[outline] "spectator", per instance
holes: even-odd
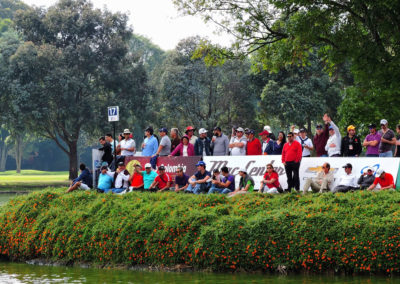
[[[189,138],[189,142],[194,146],[196,141],[198,138],[198,137],[194,135],[195,128],[192,126],[188,126],[185,131],[185,133]]]
[[[189,178],[189,185],[185,192],[197,194],[203,193],[207,192],[210,186],[210,182],[211,174],[209,171],[206,171],[206,165],[203,161],[199,161],[196,165],[198,171],[193,175]]]
[[[381,142],[379,146],[379,157],[393,157],[392,146],[396,144],[396,140],[394,132],[390,129],[388,127],[388,123],[386,119],[383,119],[380,121],[381,129],[379,133],[381,136]]]
[[[210,145],[211,141],[210,138],[207,137],[207,130],[203,128],[199,129],[199,137],[196,141],[194,147],[195,151],[195,155],[200,156],[211,156],[211,150]]]
[[[274,150],[274,142],[269,136],[270,133],[266,130],[263,130],[260,134],[259,132],[259,136],[261,136],[262,143],[261,146],[261,151],[263,155],[269,155],[273,154]]]
[[[364,190],[369,188],[373,183],[375,179],[375,176],[372,174],[374,173],[373,169],[369,167],[362,173],[357,182],[360,187],[361,190]]]
[[[309,157],[311,156],[311,152],[314,148],[311,139],[307,137],[306,132],[307,131],[303,128],[301,128],[299,132],[299,136],[297,138],[296,136],[296,141],[300,143],[302,147],[302,157]]]
[[[221,168],[222,180],[219,182],[214,182],[210,189],[208,193],[210,194],[214,193],[218,193],[227,194],[235,191],[235,178],[233,175],[229,174],[229,169],[225,166]]]
[[[299,137],[299,133],[301,131],[297,128],[294,128],[296,126],[291,126],[293,127],[293,132],[295,140],[297,141],[297,138]]]
[[[275,135],[274,135],[270,126],[269,125],[265,125],[263,129],[264,130],[268,132],[269,132],[269,138],[270,138],[275,141],[276,139]]]
[[[158,168],[159,173],[157,177],[154,180],[150,187],[150,191],[155,191],[162,192],[169,191],[170,189],[171,184],[172,180],[170,176],[165,172],[165,168],[164,165],[160,165]]]
[[[67,191],[67,193],[75,190],[79,188],[83,190],[90,190],[93,186],[93,178],[91,173],[84,163],[81,163],[79,167],[81,171],[81,173],[78,177],[73,180],[70,186]]]
[[[272,164],[267,164],[266,169],[266,173],[265,173],[261,182],[260,189],[260,193],[264,193],[273,194],[283,193],[283,191],[280,185],[279,180],[279,176],[277,172],[274,169]]]
[[[397,139],[396,144],[395,152],[394,156],[396,157],[400,157],[400,125],[399,123],[396,127],[396,131],[398,135],[399,134],[396,138]]]
[[[116,147],[116,155],[119,156],[121,155],[121,141],[125,139],[124,136],[123,132],[122,134],[121,132],[118,136],[118,143]]]
[[[363,146],[367,148],[366,155],[368,157],[379,157],[379,148],[381,140],[381,136],[376,130],[376,125],[371,123],[368,127],[370,132],[370,134],[366,136],[366,137],[363,143]]]
[[[178,167],[176,171],[175,184],[175,192],[182,192],[187,189],[187,188],[189,184],[188,182],[189,178],[183,171],[183,167]]]
[[[318,157],[328,157],[327,152],[325,149],[326,144],[329,137],[329,126],[326,122],[324,127],[320,124],[319,123],[316,127],[316,133],[313,139],[315,149],[317,158]],[[328,117],[326,113],[324,117],[324,119]]]
[[[355,134],[355,126],[351,125],[347,127],[347,136],[346,136],[342,138],[341,147],[341,152],[342,156],[347,157],[357,157],[361,154],[362,150],[361,142],[360,138],[356,135]]]
[[[254,190],[254,181],[252,177],[248,175],[247,170],[243,168],[242,167],[239,171],[240,179],[238,188],[235,191],[228,194],[229,197],[232,197],[239,194],[244,194],[255,191]]]
[[[225,156],[229,154],[229,140],[227,136],[222,133],[221,128],[217,126],[217,127],[214,128],[214,135],[212,138],[210,146],[212,150],[213,154],[213,156]]]
[[[209,194],[211,190],[213,191],[217,191],[217,188],[219,188],[219,184],[220,184],[222,180],[222,176],[219,170],[217,168],[213,170],[213,172],[211,180],[211,186],[208,192]]]
[[[170,155],[171,156],[194,156],[195,154],[193,145],[189,143],[189,137],[186,135],[181,138],[181,142]]]
[[[154,131],[152,127],[150,126],[145,129],[145,137],[144,141],[142,145],[142,156],[147,156],[151,157],[151,156],[155,155],[158,149],[158,142],[157,138],[153,135],[154,133]]]
[[[315,193],[322,193],[325,191],[330,191],[330,187],[334,181],[334,177],[333,172],[330,171],[330,164],[325,162],[322,166],[322,170],[318,172],[316,178],[308,178],[305,183],[303,189],[303,194],[309,193],[308,192],[308,191],[311,186],[312,191]]]
[[[242,156],[246,155],[246,147],[247,141],[245,137],[243,136],[244,132],[244,130],[242,127],[238,127],[236,130],[236,135],[234,138],[232,143],[230,145],[229,143],[229,148],[231,148],[231,155],[234,156]]]
[[[274,149],[272,153],[272,155],[281,155],[282,153],[283,148],[286,142],[286,134],[285,136],[284,132],[280,131],[278,135],[278,139],[275,141],[274,142]]]
[[[250,130],[249,128],[245,128],[244,131],[245,136],[248,141],[248,137]]]
[[[152,156],[158,156],[156,155],[162,156],[166,156],[170,155],[171,151],[171,141],[168,137],[167,132],[168,134],[168,130],[165,128],[160,128],[159,130],[159,134],[161,138],[161,140],[158,148],[156,153]]]
[[[112,134],[107,133],[105,136],[105,140],[109,143],[110,143],[112,149],[112,153],[114,153],[114,149],[115,145],[114,144],[114,140]]]
[[[343,193],[348,192],[348,191],[357,189],[359,187],[357,183],[357,179],[356,175],[352,173],[352,165],[349,163],[342,167],[345,169],[345,174],[340,177],[338,185],[334,188],[332,192],[334,193],[343,192]]]
[[[255,131],[251,129],[248,132],[248,140],[246,144],[246,155],[261,155],[262,153],[262,149],[261,144],[259,139],[255,138]]]
[[[288,142],[283,146],[282,155],[282,163],[284,164],[287,177],[288,184],[288,188],[286,191],[290,192],[293,187],[298,191],[300,190],[300,185],[299,172],[300,164],[302,156],[302,148],[299,142],[296,141],[293,133],[289,132],[287,136]]]
[[[131,176],[129,180],[131,184],[130,183],[130,187],[127,190],[127,192],[131,191],[143,191],[144,187],[144,181],[143,177],[142,172],[141,173],[142,168],[140,164],[136,164],[134,168],[134,172]]]
[[[150,163],[146,163],[145,166],[145,171],[140,172],[143,174],[144,188],[145,191],[149,191],[151,186],[153,182],[157,176],[157,174],[156,172],[152,170],[152,167]]]
[[[326,123],[328,123],[331,125],[328,127],[329,131],[329,137],[326,144],[325,149],[327,152],[329,157],[338,157],[340,156],[341,142],[341,136],[338,128],[329,117],[324,118],[326,119]]]
[[[136,144],[134,139],[130,138],[131,131],[130,133],[129,129],[124,129],[123,135],[124,137],[125,138],[120,141],[120,145],[121,155],[125,157],[126,156],[134,156],[134,155],[136,152]]]
[[[234,125],[235,126],[232,126],[231,138],[230,139],[229,144],[235,143],[233,142],[235,141],[237,134],[237,130],[236,130],[238,127]],[[229,155],[231,155],[232,150],[229,146]],[[247,142],[247,139],[246,140]]]
[[[108,165],[111,165],[112,161],[113,161],[112,148],[110,143],[106,141],[105,137],[101,137],[99,140],[99,141],[102,146],[102,147],[98,149],[104,152],[103,153],[102,158],[101,157],[102,162],[107,162]]]
[[[123,193],[129,186],[130,173],[127,171],[124,162],[118,162],[118,167],[115,172],[110,172],[108,173],[112,175],[115,182],[114,187],[111,191],[114,193]]]
[[[101,171],[99,175],[98,183],[97,187],[98,191],[102,193],[106,192],[107,193],[113,186],[113,178],[109,175],[107,173],[108,169],[107,166],[102,166],[100,170]]]
[[[378,169],[376,172],[376,177],[373,183],[368,188],[368,190],[372,190],[375,189],[378,184],[380,185],[380,190],[390,189],[394,189],[395,188],[393,176],[389,173],[387,173],[382,169]]]
[[[181,141],[180,142],[179,132],[178,128],[172,128],[171,131],[171,140],[172,138],[171,147],[171,152],[175,150],[175,148],[179,145]]]

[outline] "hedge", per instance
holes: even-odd
[[[263,195],[255,193],[228,198],[222,195],[193,195],[170,193],[159,194],[143,193],[131,193],[123,196],[99,194],[92,192],[63,193],[64,189],[55,189],[34,193],[14,199],[0,209],[0,254],[11,260],[26,260],[39,258],[71,264],[75,263],[110,264],[131,266],[140,265],[166,267],[181,265],[198,270],[227,271],[243,270],[248,271],[295,271],[355,273],[387,273],[396,274],[400,272],[400,192],[359,192],[343,194],[318,194],[302,196],[295,193],[276,196]]]

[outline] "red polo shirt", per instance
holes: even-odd
[[[392,175],[388,173],[385,173],[385,177],[384,178],[376,177],[373,183],[375,185],[379,184],[381,187],[385,187],[391,185],[393,185],[393,189],[394,187],[394,180]]]
[[[135,187],[142,186],[143,186],[144,181],[143,180],[143,176],[139,173],[134,172],[132,179],[131,186]]]
[[[247,141],[247,145],[246,146],[247,148],[246,155],[261,155],[262,153],[262,149],[261,144],[259,139],[256,138],[251,141]]]
[[[302,155],[302,147],[300,143],[295,140],[290,144],[289,143],[289,142],[284,145],[282,152],[282,163],[289,162],[295,162],[297,163],[301,161]]]

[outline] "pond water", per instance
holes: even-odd
[[[350,284],[379,283],[399,283],[400,278],[370,277],[365,277],[359,276],[355,277],[333,276],[313,276],[295,275],[285,276],[262,274],[252,274],[238,273],[234,274],[220,273],[191,273],[187,272],[183,273],[167,272],[140,272],[125,270],[69,267],[39,266],[20,263],[0,262],[0,283],[143,283],[160,284],[164,283],[169,284],[177,283],[216,284],[262,283],[291,284],[300,283],[304,284],[309,283],[345,283]]]

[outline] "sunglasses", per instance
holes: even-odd
[[[294,137],[291,135],[286,136],[289,138]]]
[[[183,171],[176,171],[176,173],[181,173]]]

